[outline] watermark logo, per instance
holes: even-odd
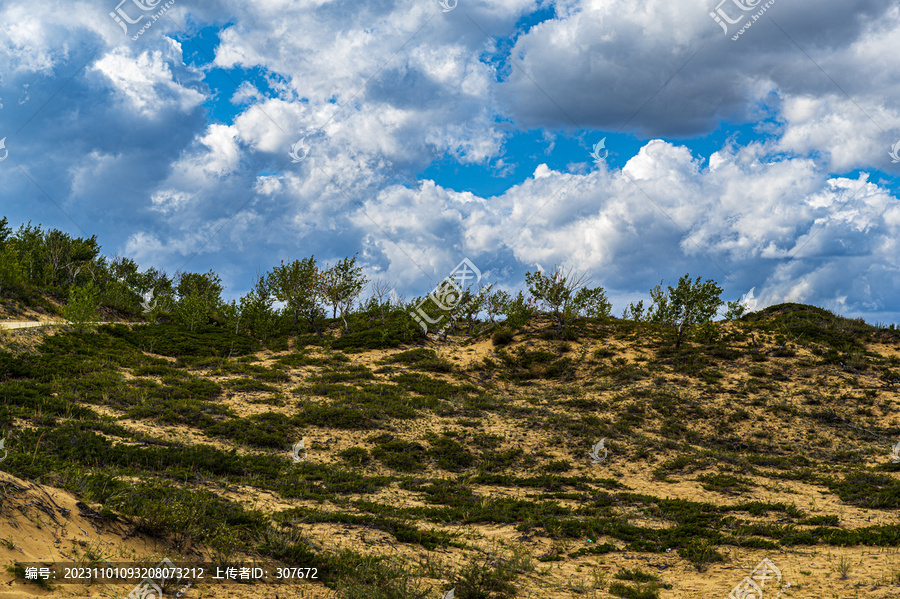
[[[443,8],[442,12],[449,12],[455,9],[458,4],[458,0],[452,0],[452,4],[447,0],[440,0],[439,4]]]
[[[166,580],[174,576],[177,569],[175,564],[166,557],[154,567],[148,570],[155,576],[145,578],[127,595],[127,599],[157,599],[163,597],[163,587]]]
[[[605,460],[608,454],[608,451],[605,447],[605,437],[598,442],[598,443],[593,446],[592,451],[588,453],[592,460],[593,464],[598,464]],[[602,450],[604,454],[601,458],[598,452]]]
[[[892,448],[892,453],[888,456],[892,458],[892,463],[896,464],[900,463],[900,441]],[[2,449],[2,443],[0,443],[0,449]]]
[[[722,0],[709,15],[723,29],[723,33],[728,35],[729,25],[736,25],[745,19],[746,14],[734,13],[738,15],[735,19],[722,7],[730,2],[735,5],[738,9],[744,13],[749,12],[757,8],[762,0]],[[775,0],[770,0],[760,8],[756,14],[749,15],[750,19],[742,25],[740,29],[732,39],[736,40],[772,6]]]
[[[415,311],[408,312],[423,329],[426,334],[428,333],[428,323],[435,326],[448,316],[445,314],[433,319],[424,310],[422,306],[429,300],[442,312],[450,312],[459,306],[464,294],[464,290],[471,284],[466,282],[470,279],[475,279],[471,285],[477,284],[481,279],[481,271],[467,258],[458,264],[451,274],[440,282],[431,293],[420,301],[415,307]],[[449,322],[438,332],[443,332],[450,324]],[[480,293],[484,293],[485,287]]]
[[[608,150],[605,150],[604,156],[600,156],[599,151],[605,149],[605,142],[606,138],[604,138],[594,145],[592,154],[591,155],[594,159],[595,164],[600,162],[600,161],[608,156]]]
[[[144,314],[147,314],[156,308],[156,302],[154,298],[154,291],[152,289],[142,294],[142,299],[141,306]]]
[[[137,18],[133,18],[122,8],[129,0],[122,0],[109,15],[122,29],[124,33],[129,34],[129,25],[135,25],[139,23],[146,17],[151,19],[144,24],[132,38],[134,41],[148,29],[175,3],[175,0],[170,0],[164,5],[154,14],[143,14],[137,13]],[[156,9],[162,0],[130,0],[139,10],[148,13]]]
[[[175,599],[180,599],[185,596],[185,595],[189,589],[192,583],[188,581],[187,585],[183,586],[175,595]]]
[[[0,462],[4,461],[6,458],[8,454],[8,452],[5,448],[5,438],[1,439],[0,440],[0,449],[3,451],[3,455],[1,459],[0,457]]]
[[[731,592],[728,596],[728,599],[763,599],[765,585],[773,580],[780,585],[782,581],[782,573],[770,559],[766,558],[751,572],[750,576],[744,578]],[[783,584],[773,599],[778,599],[785,590],[790,587],[790,584]]]
[[[740,301],[740,305],[742,305],[747,313],[751,313],[757,310],[757,300],[754,296],[755,287],[753,287],[748,293],[743,295]]]
[[[308,154],[308,149],[305,148],[303,139],[299,139],[296,143],[292,145],[291,150],[288,154],[292,159],[292,162],[295,163],[301,162]]]
[[[0,139],[0,148],[3,152],[2,157],[0,157],[0,162],[1,162],[7,158],[9,153],[5,146],[6,137]]]
[[[305,439],[306,438],[302,439],[293,446],[292,453],[292,460],[296,463],[302,462],[307,459],[308,453],[305,446]],[[299,453],[303,449],[304,453],[303,457],[300,457]]]
[[[892,159],[892,163],[900,163],[900,139],[892,146],[892,152],[889,153],[889,155]],[[0,140],[0,147],[2,147],[2,140]]]

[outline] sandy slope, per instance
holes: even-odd
[[[138,563],[153,566],[165,557],[177,562],[183,559],[162,542],[134,532],[134,527],[127,522],[105,518],[64,490],[29,482],[0,471],[0,562],[5,566],[15,563],[81,562],[85,565],[96,564],[91,558],[114,563]],[[109,585],[100,583],[55,585],[49,589],[18,579],[4,567],[0,572],[0,599],[40,597],[125,598],[135,588],[133,584]],[[235,598],[286,599],[294,597],[315,598],[331,596],[329,591],[320,585],[288,587],[262,584],[248,585],[200,583],[187,590],[183,599],[206,597]]]

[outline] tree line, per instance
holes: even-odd
[[[76,238],[56,229],[42,230],[40,226],[23,225],[13,232],[6,218],[0,218],[0,298],[13,299],[24,305],[55,311],[48,297],[65,304],[61,314],[77,328],[84,329],[101,318],[122,318],[154,323],[175,323],[193,332],[209,326],[225,327],[235,334],[247,334],[264,342],[274,336],[307,333],[322,335],[331,324],[348,334],[380,327],[392,330],[408,342],[434,332],[444,336],[464,332],[475,335],[489,329],[505,334],[519,330],[539,315],[550,318],[558,336],[572,335],[579,319],[611,319],[611,305],[603,287],[590,287],[587,275],[559,266],[547,272],[526,272],[525,279],[528,295],[523,290],[514,295],[496,287],[496,283],[454,287],[451,280],[444,279],[441,298],[434,292],[405,302],[386,281],[369,281],[355,255],[322,266],[314,256],[283,262],[256,276],[248,293],[228,303],[221,297],[225,287],[217,273],[176,272],[173,276],[152,267],[142,270],[132,258],[103,256],[96,237]],[[676,346],[681,344],[689,328],[712,321],[725,303],[721,299],[722,289],[712,280],[691,279],[686,273],[674,287],[658,285],[651,290],[647,309],[642,301],[628,305],[621,318],[671,326]],[[727,303],[726,319],[740,318],[745,308],[737,301]]]

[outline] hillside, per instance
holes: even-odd
[[[82,334],[59,327],[1,333],[0,392],[7,458],[1,463],[6,475],[46,486],[89,509],[97,528],[65,529],[92,551],[90,562],[173,559],[234,563],[258,559],[317,569],[320,580],[303,586],[195,584],[190,596],[271,597],[440,597],[454,587],[456,598],[496,597],[725,597],[766,557],[782,571],[785,597],[896,597],[900,591],[900,467],[888,455],[900,438],[900,332],[839,318],[817,308],[789,303],[719,324],[675,350],[667,327],[615,319],[584,321],[575,340],[557,340],[550,321],[535,320],[509,340],[485,334],[383,349],[353,347],[354,335],[296,335],[274,350],[172,325],[103,325]],[[40,518],[26,518],[7,481],[3,530],[5,561],[64,561],[53,545],[72,555]],[[5,574],[17,595],[126,597],[131,587],[59,585],[49,592],[21,579],[21,572]],[[606,450],[597,464],[587,454],[604,437]],[[48,536],[23,551],[24,533]],[[302,438],[306,447],[292,460],[292,447]],[[127,530],[125,541],[108,530]],[[769,584],[765,598],[780,591]]]

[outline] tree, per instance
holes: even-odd
[[[748,311],[748,307],[742,297],[737,300],[728,302],[726,303],[727,310],[724,315],[723,318],[730,321],[739,319]]]
[[[323,273],[318,269],[314,256],[301,260],[295,260],[287,265],[283,262],[269,272],[267,280],[268,285],[277,300],[285,303],[285,309],[293,316],[293,325],[297,325],[301,316],[305,319],[318,335],[322,334],[317,327],[316,320],[321,314],[321,304],[323,297]]]
[[[333,307],[333,318],[337,317],[338,309],[346,331],[350,330],[345,316],[362,291],[368,281],[362,273],[362,267],[355,266],[357,258],[355,254],[353,258],[345,258],[325,270],[322,276],[322,291],[325,298]]]
[[[174,281],[163,271],[158,271],[152,267],[135,276],[137,290],[140,296],[138,301],[140,309],[147,321],[153,323],[158,322],[161,316],[165,314],[173,314],[177,305]]]
[[[488,317],[491,323],[494,324],[496,317],[502,314],[506,306],[511,300],[511,296],[503,290],[497,289],[488,295],[486,299],[485,306]]]
[[[680,278],[676,288],[669,286],[667,290],[662,291],[662,281],[650,291],[652,304],[648,310],[647,321],[676,327],[676,348],[680,347],[684,334],[692,325],[711,321],[723,303],[720,297],[723,290],[711,279],[702,283],[699,275],[693,283],[688,273]]]
[[[73,325],[75,329],[81,332],[85,331],[91,324],[97,322],[99,315],[99,292],[91,281],[86,284],[78,287],[74,287],[70,289],[68,301],[67,305],[63,309],[63,316]]]
[[[50,229],[43,235],[44,254],[50,268],[48,274],[50,278],[47,282],[51,285],[63,287],[77,284],[77,276],[99,256],[100,248],[95,235],[89,238],[74,238],[58,229]],[[87,278],[88,272],[83,273],[82,279]]]
[[[611,306],[606,297],[605,291],[601,287],[590,289],[586,287],[587,279],[586,275],[577,273],[572,269],[565,271],[559,265],[548,275],[539,271],[526,273],[526,279],[531,295],[549,309],[557,322],[557,334],[562,333],[563,327],[572,322],[582,314],[592,317],[608,317]]]
[[[177,283],[175,289],[178,299],[175,309],[175,317],[178,322],[193,331],[198,326],[206,324],[210,318],[222,305],[221,294],[224,288],[218,275],[211,270],[206,274],[192,273],[179,273],[176,277]]]
[[[175,317],[177,322],[191,331],[195,330],[197,326],[207,324],[210,314],[206,303],[198,292],[192,290],[187,296],[180,298],[175,307]]]
[[[504,324],[508,329],[521,329],[535,315],[536,310],[525,297],[523,292],[519,291],[516,297],[511,299],[503,305],[503,309],[502,313],[505,317]]]
[[[0,245],[5,244],[8,239],[12,233],[11,229],[8,225],[8,220],[5,216],[0,219]]]
[[[378,280],[373,282],[371,286],[372,294],[366,302],[363,309],[371,320],[374,315],[380,317],[381,323],[384,327],[386,315],[390,313],[393,308],[390,299],[390,295],[394,288],[386,282]]]
[[[642,321],[644,317],[644,303],[642,299],[636,303],[638,304],[629,303],[628,307],[624,310],[622,318],[638,322]]]
[[[241,297],[239,309],[246,329],[255,337],[263,341],[273,332],[277,317],[276,313],[272,310],[273,298],[266,277],[257,276],[254,281],[254,286],[247,294]]]
[[[6,289],[13,288],[19,288],[24,284],[25,280],[23,270],[18,252],[13,244],[0,241],[0,294],[3,294]],[[2,237],[3,232],[0,226],[0,237]]]
[[[477,315],[485,308],[492,289],[494,284],[487,285],[481,285],[476,294],[473,290],[472,286],[468,287],[464,292],[460,303],[457,309],[452,312],[458,312],[466,321],[469,334],[474,333],[474,328]]]

